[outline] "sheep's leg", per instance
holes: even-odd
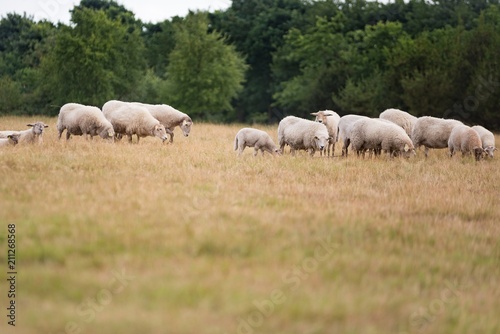
[[[71,136],[71,134],[67,129],[66,136],[66,140],[69,140]]]
[[[139,134],[136,134],[137,138],[137,143],[139,143],[140,139],[140,138]]]
[[[451,147],[449,149],[449,154],[450,158],[452,158],[454,154],[454,149],[455,148]]]
[[[62,135],[62,134],[64,130],[60,131],[62,130],[57,131],[59,132],[58,137],[59,141],[61,139]]]
[[[170,136],[170,138],[169,143],[173,143],[174,133],[173,131],[169,129],[167,132]]]
[[[254,154],[253,154],[255,158],[257,156],[259,149],[256,145],[254,148]]]
[[[132,143],[132,134],[127,134],[129,143]]]
[[[428,155],[429,149],[426,145],[424,151],[425,158],[426,157],[427,159]]]

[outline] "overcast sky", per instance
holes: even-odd
[[[151,22],[156,23],[175,16],[186,16],[189,10],[207,10],[211,12],[222,9],[223,11],[231,6],[231,0],[118,0],[117,2],[133,12],[136,16],[144,22]],[[78,0],[0,0],[0,16],[5,17],[7,13],[15,12],[22,15],[25,11],[28,16],[32,16],[37,20],[46,19],[55,23],[58,22],[69,23],[70,15],[69,10],[81,2]]]

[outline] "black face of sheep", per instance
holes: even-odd
[[[476,161],[480,161],[483,156],[483,153],[486,151],[481,148],[478,147],[474,148],[474,152],[475,158]]]
[[[14,144],[12,145],[17,145],[19,141],[20,135],[18,134],[14,134],[12,135],[8,135],[7,138]]]

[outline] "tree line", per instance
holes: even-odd
[[[458,119],[468,123],[482,124],[494,129],[500,129],[500,11],[497,0],[397,0],[388,3],[360,0],[233,0],[228,10],[212,12],[193,12],[161,22],[141,22],[130,10],[112,0],[82,0],[71,12],[71,24],[55,24],[44,20],[36,22],[29,16],[11,13],[0,19],[0,114],[57,115],[61,104],[72,102],[101,106],[109,99],[169,104],[197,119],[220,122],[275,122],[287,115],[307,116],[314,111],[331,108],[340,114],[353,113],[375,117],[386,108],[400,108],[418,116],[427,115]]]

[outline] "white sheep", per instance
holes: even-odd
[[[338,138],[338,129],[340,117],[336,112],[329,110],[323,110],[325,111],[320,111],[310,114],[315,116],[315,121],[326,125],[330,137],[329,140],[327,152],[327,156],[330,156],[330,150],[332,150],[332,158],[335,153],[335,144]],[[321,150],[320,155],[324,154]]]
[[[72,135],[85,135],[85,139],[88,139],[88,134],[92,140],[94,136],[98,135],[104,139],[113,140],[115,135],[113,126],[104,116],[100,109],[96,107],[83,105],[75,103],[67,103],[61,107],[59,114],[57,124],[58,136],[60,140],[63,132],[66,130],[66,139],[69,140]]]
[[[475,125],[477,126],[472,126],[472,129],[476,131],[479,135],[482,143],[482,146],[486,154],[491,158],[495,157],[494,156],[493,152],[497,150],[496,146],[495,145],[495,138],[492,132],[481,126]]]
[[[366,150],[372,150],[379,153],[382,150],[386,151],[390,157],[401,155],[408,157],[411,153],[415,154],[414,146],[410,138],[404,130],[404,129],[393,123],[378,119],[373,119],[368,118],[358,120],[352,125],[350,137],[352,148],[358,155],[363,154],[363,158]]]
[[[411,137],[414,125],[418,118],[406,112],[398,109],[394,109],[390,108],[392,109],[387,109],[381,113],[378,118],[387,120],[392,122],[403,128],[407,134]]]
[[[440,149],[448,147],[448,142],[451,132],[455,126],[464,124],[458,120],[437,118],[428,116],[424,116],[417,119],[414,125],[411,137],[415,148],[418,148],[423,145],[425,146],[425,155],[427,158],[428,154],[429,148]]]
[[[470,127],[463,125],[459,125],[454,127],[450,134],[448,142],[449,152],[451,158],[457,151],[461,151],[463,156],[474,153],[475,159],[477,162],[481,159],[484,152],[480,136],[477,132]]]
[[[162,104],[147,104],[136,102],[132,103],[143,106],[151,113],[153,117],[157,119],[165,128],[170,137],[170,143],[174,142],[173,141],[174,133],[173,131],[176,126],[180,127],[185,137],[188,137],[193,123],[192,119],[186,114],[168,105]]]
[[[349,114],[341,117],[339,121],[339,126],[338,137],[343,143],[342,151],[342,155],[347,157],[348,153],[348,148],[351,142],[350,138],[351,136],[351,129],[353,124],[357,121],[361,119],[369,119],[365,116]]]
[[[266,151],[272,154],[279,154],[279,150],[267,132],[260,130],[252,128],[243,128],[238,131],[235,137],[234,146],[234,151],[238,150],[238,156],[240,156],[245,148],[246,147],[254,147],[254,156],[257,156],[258,151],[261,150],[263,156],[265,151]]]
[[[280,152],[283,153],[285,144],[290,146],[292,155],[295,155],[295,150],[303,149],[309,151],[310,155],[313,156],[316,150],[322,151],[328,143],[329,136],[328,131],[325,125],[320,123],[292,116],[288,116],[281,120],[278,127],[278,139],[280,147]]]
[[[141,106],[122,102],[120,101],[112,100],[105,103],[102,109],[104,115],[113,126],[116,135],[127,135],[130,143],[132,141],[132,136],[136,134],[139,142],[140,137],[152,136],[160,138],[164,142],[167,138],[165,127],[156,119],[151,115],[147,109]]]
[[[10,134],[5,138],[1,138],[0,141],[0,147],[13,146],[17,145],[20,139],[21,134]]]
[[[0,138],[6,138],[10,135],[15,134],[20,134],[19,143],[37,143],[41,144],[43,141],[43,137],[44,129],[48,127],[44,122],[37,122],[28,124],[26,125],[32,128],[26,130],[20,131],[11,131],[13,130],[5,131],[0,131]]]

